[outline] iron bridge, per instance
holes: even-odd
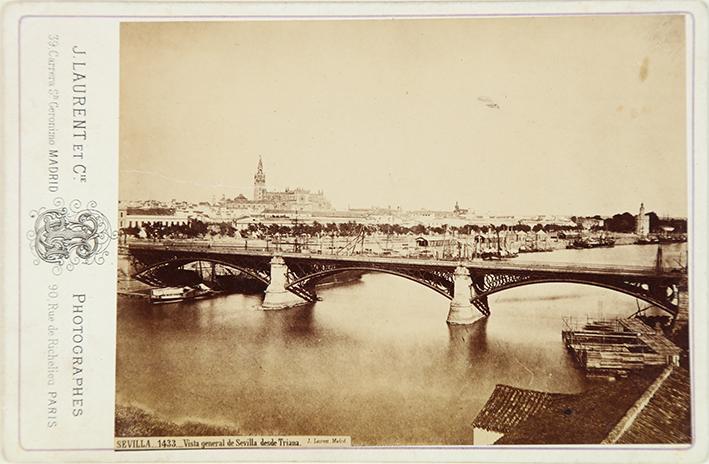
[[[282,257],[287,267],[286,289],[311,303],[318,300],[314,285],[322,278],[346,271],[382,272],[399,276],[421,284],[450,299],[454,296],[454,270],[460,266],[467,268],[471,277],[471,303],[484,315],[490,315],[489,296],[512,288],[539,283],[575,283],[595,286],[620,292],[642,300],[676,317],[679,309],[680,291],[686,291],[687,274],[685,270],[662,270],[654,267],[601,265],[570,263],[539,263],[506,261],[449,261],[395,257],[355,255],[346,256],[279,252],[210,243],[175,243],[153,242],[149,243],[130,243],[126,248],[137,272],[135,276],[140,281],[155,286],[165,286],[160,276],[165,269],[175,269],[196,261],[209,262],[240,271],[268,285],[270,281],[270,263],[274,256]]]

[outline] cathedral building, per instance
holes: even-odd
[[[262,160],[260,156],[256,172],[254,176],[254,187],[253,202],[265,204],[268,208],[275,209],[310,211],[325,211],[330,210],[333,208],[322,191],[312,192],[308,190],[300,188],[292,189],[287,188],[283,191],[268,191],[266,185],[266,177],[264,172]]]

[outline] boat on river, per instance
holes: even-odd
[[[511,251],[507,249],[501,249],[497,250],[491,249],[487,249],[480,252],[480,257],[484,260],[498,260],[514,258],[519,255],[515,252]]]
[[[215,291],[203,283],[192,286],[170,287],[151,289],[150,294],[150,299],[151,303],[156,304],[173,303],[188,300],[202,299],[214,296],[220,292]]]
[[[566,249],[579,249],[600,248],[607,247],[605,248],[615,247],[615,239],[610,237],[603,236],[599,238],[577,238],[567,245]]]
[[[641,245],[654,244],[660,243],[660,241],[658,237],[650,236],[642,236],[637,239],[634,243],[637,245]]]

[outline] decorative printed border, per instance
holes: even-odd
[[[19,17],[17,31],[18,63],[18,150],[19,160],[18,207],[21,208],[21,175],[22,171],[21,114],[21,27],[23,20],[33,18],[114,19],[121,21],[175,19],[182,21],[229,20],[237,21],[260,20],[316,20],[321,19],[340,20],[393,19],[440,19],[451,18],[466,19],[530,17],[626,16],[681,15],[689,18],[689,35],[684,43],[691,48],[690,64],[686,69],[690,75],[688,93],[691,97],[688,114],[689,142],[686,161],[690,166],[689,187],[689,218],[692,224],[689,240],[690,249],[695,236],[695,223],[693,219],[696,212],[695,197],[695,101],[696,19],[691,10],[674,10],[640,11],[632,12],[622,11],[547,13],[457,13],[449,14],[441,13],[419,14],[346,14],[340,15],[328,14],[318,15],[314,14],[270,15],[266,14],[238,15],[100,15],[93,14],[81,15],[50,14],[46,15],[24,15]],[[353,450],[469,450],[558,450],[569,451],[582,450],[605,451],[641,450],[648,451],[670,451],[687,450],[696,446],[695,353],[690,349],[690,366],[692,441],[690,445],[671,446],[659,445],[635,446],[617,445],[613,448],[606,446],[549,445],[543,446],[521,445],[509,445],[479,446],[471,445],[429,446],[354,446],[342,449]],[[18,444],[24,451],[31,452],[75,451],[115,451],[114,448],[37,448],[29,449],[22,446],[20,437],[21,369],[18,369]],[[690,291],[690,317],[689,346],[694,349],[695,330],[693,320],[694,305],[692,292]],[[690,289],[696,288],[696,281],[694,277],[694,258],[688,262]],[[20,326],[22,326],[21,295],[21,279],[18,277],[18,310]],[[18,339],[18,367],[21,362],[21,330]],[[322,451],[322,448],[297,448],[304,450],[312,449]],[[22,264],[20,260],[18,272]]]

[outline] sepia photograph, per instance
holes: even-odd
[[[692,359],[688,240],[691,199],[687,53],[687,16],[678,14],[479,16],[475,17],[141,21],[120,23],[118,168],[119,172],[115,408],[115,439],[185,437],[185,448],[194,437],[281,437],[280,447],[339,446],[505,447],[519,445],[691,445],[693,441]],[[256,447],[257,443],[244,439],[238,447]]]

